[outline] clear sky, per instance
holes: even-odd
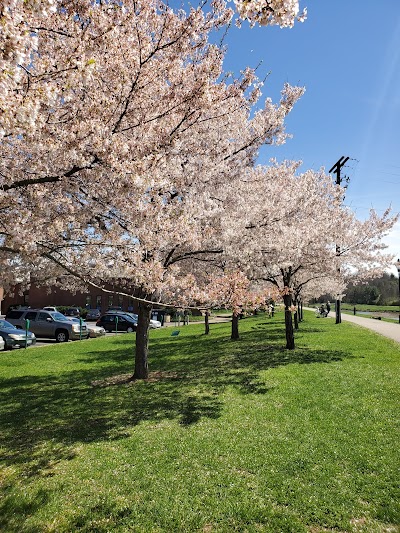
[[[240,29],[232,28],[226,39],[228,47],[225,69],[237,72],[247,65],[255,67],[262,62],[258,72],[260,77],[268,76],[262,93],[278,102],[281,88],[285,82],[306,86],[306,92],[287,119],[287,131],[293,135],[282,147],[266,147],[261,150],[259,163],[268,163],[269,158],[303,160],[303,169],[324,167],[327,172],[342,155],[351,157],[341,172],[350,178],[345,201],[363,220],[371,207],[380,213],[391,204],[394,212],[400,212],[400,0],[300,0],[300,7],[309,9],[307,20],[290,29],[250,27],[245,22]],[[400,257],[400,221],[387,239],[390,252]]]

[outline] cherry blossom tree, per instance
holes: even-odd
[[[373,273],[380,272],[391,262],[392,257],[383,253],[382,239],[398,218],[388,211],[380,217],[373,211],[365,222],[357,220],[353,212],[342,204],[343,190],[332,182],[331,178],[322,171],[309,171],[298,173],[300,162],[286,162],[279,164],[273,161],[270,167],[258,167],[243,176],[237,217],[242,226],[237,232],[237,239],[232,238],[231,253],[238,249],[242,251],[238,257],[245,273],[251,280],[261,280],[273,284],[282,296],[285,306],[286,348],[291,349],[295,348],[292,315],[294,309],[293,298],[295,291],[310,282],[319,279],[331,280],[332,285],[341,285],[345,276],[369,276]],[[340,254],[337,254],[336,243],[340,243]]]
[[[152,302],[165,301],[165,294],[176,292],[186,277],[189,262],[201,264],[221,253],[218,217],[225,207],[214,194],[252,164],[261,145],[285,142],[284,119],[304,90],[285,85],[279,104],[261,100],[260,83],[251,69],[245,67],[239,80],[223,74],[224,49],[209,42],[209,35],[230,23],[232,13],[223,2],[212,2],[212,10],[193,9],[188,13],[174,11],[160,1],[90,2],[73,0],[55,3],[56,9],[34,11],[32,2],[25,6],[29,16],[25,23],[34,34],[34,42],[20,45],[29,49],[29,62],[12,78],[10,112],[2,124],[0,171],[0,261],[6,286],[21,280],[29,285],[33,273],[37,280],[50,285],[56,283],[74,290],[93,285],[105,290],[110,283],[139,302],[135,377],[147,377],[147,332]]]
[[[262,288],[253,286],[244,273],[239,270],[227,270],[223,273],[215,276],[208,280],[207,284],[197,296],[197,300],[207,304],[208,307],[223,307],[232,311],[232,317],[231,340],[239,340],[239,318],[242,313],[249,309],[253,310],[258,307],[265,304],[266,300],[271,298],[271,292]]]
[[[295,284],[323,275],[334,280],[339,268],[342,276],[371,274],[388,261],[379,241],[395,220],[389,213],[360,222],[341,203],[342,192],[321,171],[297,174],[298,163],[271,164],[271,168],[253,168],[260,145],[285,142],[284,120],[304,90],[286,85],[278,105],[261,97],[261,84],[251,69],[245,67],[239,80],[223,74],[224,48],[210,44],[210,35],[229,24],[234,14],[223,1],[213,1],[208,12],[200,8],[176,12],[159,0],[92,2],[88,0],[29,0],[23,3],[9,0],[2,3],[0,106],[2,111],[0,157],[0,265],[6,287],[19,279],[28,284],[33,273],[42,283],[57,283],[75,290],[93,285],[105,290],[110,283],[120,292],[138,300],[140,315],[134,377],[147,377],[148,324],[152,302],[180,302],[204,273],[204,266],[223,261],[238,265],[248,278],[268,281],[282,293],[285,304],[287,348],[294,347],[291,309]],[[288,0],[259,2],[237,1],[238,16],[266,25],[291,26],[299,12],[297,3]]]
[[[275,25],[282,27],[293,27],[296,20],[301,22],[305,20],[308,11],[305,8],[301,14],[298,0],[234,0],[239,16],[243,19],[247,19],[253,25],[257,23],[262,26]]]
[[[303,301],[308,301],[313,298],[317,298],[323,294],[341,294],[345,291],[346,283],[344,279],[336,273],[333,277],[329,272],[323,273],[307,272],[307,270],[301,270],[293,279],[292,299],[295,309],[293,317],[294,321],[294,328],[298,330],[298,321],[302,321],[303,317],[302,312]]]
[[[0,138],[11,134],[24,133],[28,130],[37,131],[42,124],[40,110],[42,104],[47,105],[62,97],[65,92],[66,85],[61,83],[71,77],[71,84],[76,81],[77,76],[89,76],[94,64],[91,57],[79,56],[80,47],[64,51],[67,55],[53,56],[57,61],[51,64],[43,54],[43,43],[39,43],[41,53],[38,53],[38,43],[44,33],[49,41],[69,39],[75,34],[75,28],[66,27],[65,20],[60,24],[61,19],[72,18],[74,22],[83,26],[84,33],[89,34],[95,12],[99,13],[98,4],[103,4],[108,15],[114,10],[127,13],[128,11],[141,12],[143,8],[140,2],[128,0],[122,3],[112,0],[105,2],[92,2],[87,0],[2,0],[0,7],[0,39],[2,45],[0,55]],[[235,0],[235,6],[240,18],[249,20],[253,25],[256,21],[262,25],[278,24],[282,27],[292,26],[295,19],[302,20],[306,14],[299,15],[298,1],[292,0]],[[232,11],[227,9],[226,4],[223,0],[213,0],[211,8],[225,14],[225,23],[232,15]],[[110,20],[103,19],[105,33],[110,32]],[[163,4],[159,2],[160,9],[164,9]],[[153,1],[148,2],[154,5]]]

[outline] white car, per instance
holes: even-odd
[[[90,324],[86,323],[87,328],[89,332],[89,337],[92,338],[98,337],[102,336],[106,334],[106,329],[105,331],[104,327],[93,325],[95,324]]]
[[[106,330],[103,327],[92,324],[82,321],[82,323],[86,326],[88,333],[87,337],[93,338],[102,336],[106,334]],[[80,319],[75,317],[65,317],[70,321],[76,323],[80,323]]]
[[[0,336],[0,351],[4,350],[5,348],[5,343],[4,339]]]

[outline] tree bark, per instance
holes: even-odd
[[[338,324],[342,322],[341,317],[341,302],[338,298],[336,301],[335,311],[336,313],[336,324]]]
[[[296,297],[293,302],[296,307],[296,310],[293,315],[294,323],[294,329],[297,330],[299,329],[300,314],[299,311],[299,303]]]
[[[286,343],[286,349],[294,349],[295,347],[294,337],[294,333],[292,317],[292,313],[290,310],[292,303],[292,299],[290,294],[283,296],[285,307],[285,321]]]
[[[237,313],[233,313],[232,318],[231,337],[232,340],[238,340],[239,338],[239,316]]]
[[[208,335],[210,331],[209,322],[209,312],[210,311],[206,310],[205,315],[205,335]]]
[[[297,330],[299,329],[299,317],[297,309],[294,313],[294,329]]]
[[[149,327],[151,315],[152,305],[144,302],[140,302],[138,312],[138,324],[136,334],[135,366],[133,379],[148,379],[148,353],[149,331]]]

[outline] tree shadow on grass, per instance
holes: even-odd
[[[29,492],[15,494],[11,487],[7,486],[3,491],[2,498],[0,505],[0,525],[1,531],[13,532],[18,533],[23,529],[25,518],[32,515],[42,507],[47,504],[50,499],[50,492],[42,488]],[[40,531],[35,528],[30,531]]]
[[[87,363],[87,368],[42,376],[27,376],[1,380],[0,414],[1,418],[0,443],[4,465],[18,465],[24,476],[48,476],[57,462],[72,459],[79,443],[123,438],[129,436],[137,424],[148,421],[155,423],[168,419],[173,420],[184,426],[194,424],[202,418],[216,418],[220,416],[222,407],[221,393],[228,387],[235,387],[243,394],[268,394],[269,389],[259,373],[264,370],[294,363],[306,364],[328,363],[346,358],[350,355],[339,351],[316,351],[305,349],[290,351],[282,348],[282,323],[271,327],[269,323],[265,329],[248,329],[241,333],[241,340],[232,343],[227,336],[230,326],[215,330],[213,335],[205,336],[186,329],[179,338],[155,338],[151,340],[150,380],[143,382],[132,382],[129,378],[133,368],[133,353],[132,338],[118,339],[115,349],[101,353],[88,343],[88,351],[80,357],[80,363]]]

